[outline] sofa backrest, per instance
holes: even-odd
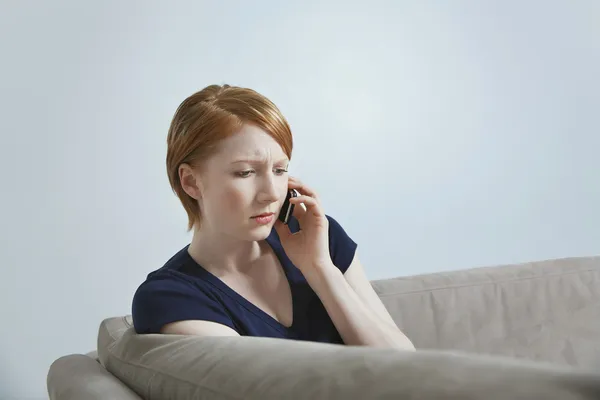
[[[600,367],[600,257],[584,257],[563,259],[445,272],[408,277],[373,281],[372,284],[398,325],[414,343],[417,348],[461,350],[487,354],[505,355],[543,361],[582,366]]]

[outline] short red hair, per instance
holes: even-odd
[[[172,188],[179,198],[188,216],[188,231],[201,222],[200,210],[197,201],[184,191],[179,178],[179,165],[186,163],[197,167],[215,152],[218,142],[237,132],[246,123],[257,125],[275,139],[289,159],[291,159],[293,144],[292,134],[288,123],[275,104],[264,96],[251,89],[225,85],[211,85],[187,97],[177,109],[173,118],[168,132],[166,164],[169,180]]]

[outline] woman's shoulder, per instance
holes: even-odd
[[[357,248],[357,244],[338,220],[337,220],[330,215],[326,215],[329,222],[329,243],[330,255],[333,262],[344,274],[354,259]]]
[[[185,247],[178,251],[172,256],[159,268],[148,273],[145,279],[140,286],[146,285],[151,282],[164,281],[175,281],[188,280],[182,271],[183,271],[188,262],[188,255],[187,250],[190,245],[186,245]]]
[[[329,225],[329,229],[330,241],[333,235],[333,239],[340,237],[343,239],[350,239],[350,236],[340,222],[332,216],[326,213],[326,218],[328,219]]]
[[[194,295],[207,294],[208,290],[208,286],[204,284],[202,279],[201,279],[186,272],[190,269],[189,263],[191,258],[187,251],[188,245],[176,253],[160,268],[148,273],[146,277],[138,286],[134,294],[134,302],[143,302],[155,300],[166,297],[181,294]]]
[[[149,273],[146,278],[137,288],[133,296],[131,307],[134,325],[138,333],[157,333],[161,326],[173,321],[189,319],[205,319],[211,316],[208,310],[214,310],[219,308],[220,304],[210,286],[201,279],[185,273],[185,257],[178,257],[178,253],[160,268]]]

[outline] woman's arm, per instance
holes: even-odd
[[[290,259],[302,272],[308,283],[320,299],[346,345],[362,345],[380,347],[391,347],[408,350],[414,350],[412,343],[396,326],[389,314],[370,285],[355,254],[354,259],[346,272],[347,278],[334,263],[331,256],[329,240],[329,223],[316,193],[297,179],[289,177],[288,188],[298,190],[302,195],[289,199],[290,203],[295,204],[294,215],[298,220],[301,228],[299,232],[293,233],[277,219],[274,226],[286,253]]]
[[[321,300],[334,324],[347,345],[360,345],[378,347],[395,348],[403,350],[415,350],[414,345],[398,328],[370,284],[365,275],[357,256],[356,255],[345,276],[333,263],[315,268],[310,269],[310,273],[305,275],[307,281]]]

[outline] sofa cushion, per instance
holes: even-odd
[[[511,399],[579,400],[600,398],[600,375],[559,366],[510,359],[431,351],[412,352],[255,337],[206,337],[171,335],[138,335],[129,327],[123,335],[104,348],[99,348],[99,357],[108,370],[145,399],[320,399],[353,399],[402,398],[482,400]]]

